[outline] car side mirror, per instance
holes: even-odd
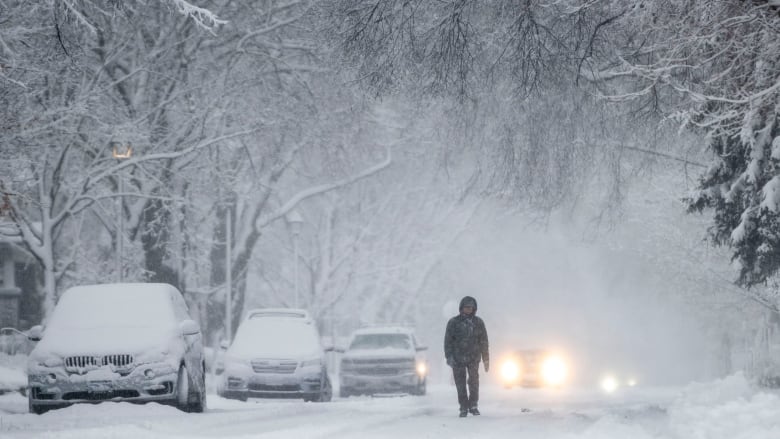
[[[200,328],[198,324],[192,320],[188,320],[181,321],[180,326],[181,334],[187,336],[196,335],[200,333]]]
[[[36,325],[29,329],[26,334],[28,339],[28,340],[32,341],[37,342],[41,340],[43,336],[43,326],[39,325]]]
[[[229,348],[229,344],[228,340],[221,340],[219,344],[220,349],[222,350],[226,350]]]
[[[426,346],[417,346],[416,349],[416,351],[427,351],[428,349],[428,347]]]

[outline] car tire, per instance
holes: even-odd
[[[321,379],[320,392],[312,394],[305,394],[303,398],[305,402],[330,402],[332,399],[332,394],[333,392],[331,383],[329,378],[326,372],[323,372],[323,376]]]
[[[187,407],[187,411],[191,413],[204,413],[206,406],[206,400],[205,377],[205,368],[202,368],[199,389],[193,389],[191,385],[190,388],[191,390],[189,398],[191,401],[194,395],[195,402],[188,403]],[[194,393],[191,391],[194,390]]]
[[[415,390],[414,395],[419,396],[424,396],[427,392],[427,384],[424,380],[423,382],[419,383]]]
[[[226,399],[235,400],[243,402],[248,402],[248,394],[245,392],[223,391],[218,393],[219,396]]]
[[[184,365],[181,365],[179,369],[176,383],[175,402],[176,407],[180,410],[187,412],[189,411],[190,381],[189,373]]]
[[[325,372],[323,385],[318,402],[331,402],[333,394],[333,389],[329,378]]]
[[[51,410],[51,408],[46,406],[42,406],[36,405],[32,403],[32,397],[28,392],[28,409],[29,413],[32,413],[37,415],[41,415]]]

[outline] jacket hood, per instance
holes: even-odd
[[[462,311],[464,307],[465,306],[469,304],[473,306],[474,310],[472,314],[473,315],[477,314],[476,313],[478,308],[476,299],[470,296],[466,296],[461,299],[459,307],[459,312],[463,312]]]

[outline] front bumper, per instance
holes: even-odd
[[[342,389],[350,389],[356,392],[363,392],[367,393],[374,392],[406,392],[414,389],[423,383],[425,379],[414,372],[392,375],[375,376],[348,372],[342,372],[340,378],[340,384]]]
[[[108,369],[100,369],[83,374],[72,374],[58,368],[38,368],[28,375],[29,396],[31,404],[38,406],[61,406],[79,403],[91,403],[106,401],[150,402],[154,401],[165,402],[175,399],[176,382],[179,374],[169,363],[153,363],[136,366],[126,374],[116,373]]]
[[[302,372],[298,371],[289,374],[267,373],[236,373],[228,370],[223,374],[224,380],[221,387],[221,392],[224,396],[233,397],[285,398],[297,398],[320,393],[324,371],[318,370]]]

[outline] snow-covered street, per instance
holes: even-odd
[[[4,438],[168,438],[193,437],[248,438],[467,438],[478,437],[501,438],[578,438],[737,439],[741,438],[766,439],[780,437],[780,399],[777,395],[753,391],[740,374],[713,383],[695,384],[680,388],[629,389],[611,395],[589,390],[504,389],[490,386],[484,389],[480,417],[457,418],[454,388],[436,385],[425,397],[402,396],[337,399],[330,403],[305,403],[295,400],[251,400],[247,403],[222,399],[210,394],[209,409],[205,414],[186,414],[174,408],[156,404],[140,405],[109,403],[75,406],[38,416],[26,413],[26,399],[17,394],[0,396],[0,435]]]

